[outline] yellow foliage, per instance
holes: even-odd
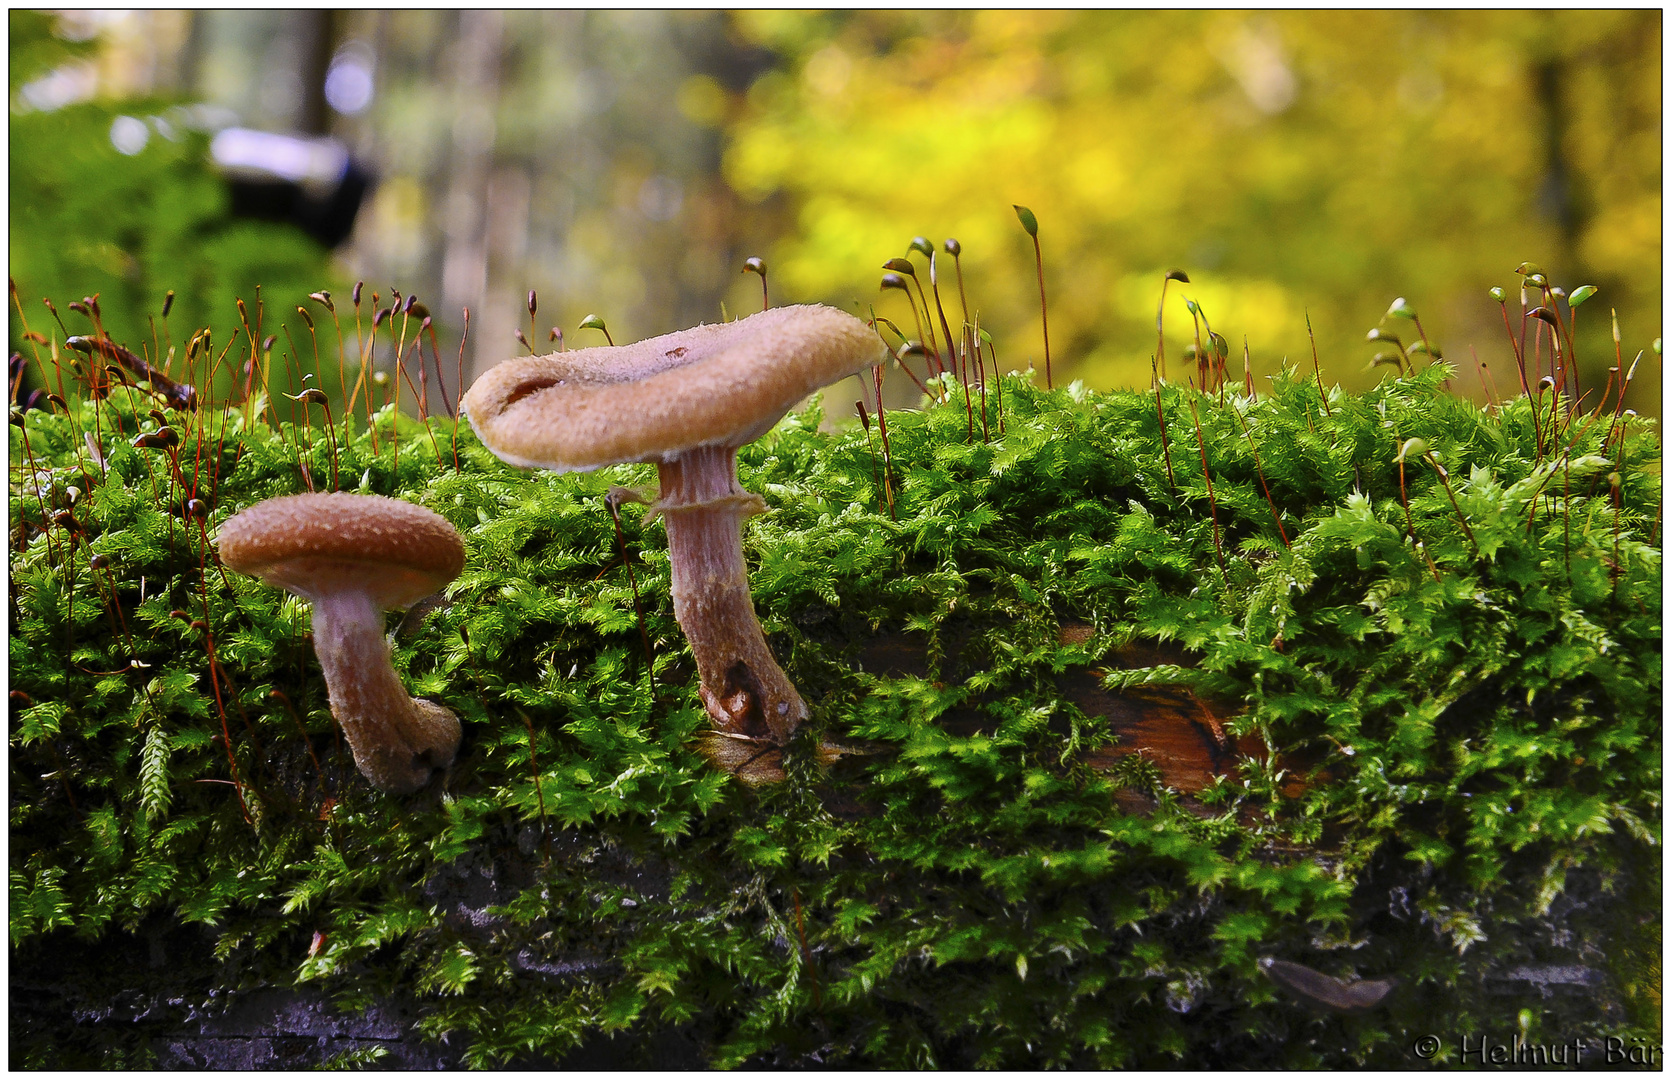
[[[768,252],[776,299],[868,304],[908,327],[905,297],[877,291],[882,261],[903,255],[912,235],[960,240],[970,303],[995,335],[1006,367],[1043,362],[1032,245],[1009,206],[1028,205],[1040,222],[1055,374],[1104,386],[1147,381],[1162,272],[1181,266],[1193,280],[1168,292],[1167,354],[1178,357],[1193,334],[1183,296],[1198,298],[1237,355],[1246,335],[1257,374],[1271,374],[1283,358],[1310,365],[1304,315],[1310,312],[1327,376],[1353,386],[1377,379],[1364,338],[1395,296],[1407,296],[1471,388],[1470,344],[1498,372],[1512,363],[1489,287],[1519,285],[1511,270],[1526,258],[1543,263],[1556,285],[1599,284],[1610,307],[1643,313],[1624,327],[1629,352],[1659,336],[1659,12],[1515,11],[742,12],[734,17],[739,35],[777,53],[783,62],[752,87],[730,125],[724,174],[745,200],[787,210],[787,230]],[[1602,319],[1580,325],[1587,385],[1613,360]],[[942,252],[939,271],[948,318],[958,321],[952,261]]]

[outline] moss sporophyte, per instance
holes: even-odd
[[[472,387],[464,409],[493,445],[491,387],[506,418],[572,385],[630,387],[598,364],[640,355],[647,383],[705,345],[815,315],[844,343],[735,430],[587,460],[485,446],[439,386],[374,377],[376,341],[407,354],[422,320],[409,296],[356,311],[327,420],[301,385],[285,400],[268,381],[314,351],[244,333],[118,348],[94,328],[27,334],[12,368],[10,649],[12,1056],[34,1067],[144,1066],[207,1004],[263,987],[313,994],[350,1017],[397,1002],[404,1036],[474,1066],[549,1062],[582,1045],[643,1064],[674,1044],[711,1066],[1020,1067],[1410,1065],[1412,1039],[1518,1031],[1529,1041],[1659,1041],[1660,444],[1653,424],[1623,409],[1626,375],[1574,385],[1569,303],[1534,282],[1515,342],[1521,393],[1480,407],[1449,392],[1437,348],[1406,349],[1371,391],[1327,389],[1314,369],[1227,380],[1221,325],[1204,329],[1188,385],[1099,392],[1003,374],[970,314],[925,349],[921,408],[880,408],[889,322],[784,305],[692,336],[509,361]],[[438,728],[393,726],[392,757],[361,776],[365,732],[338,705],[330,609],[236,572],[241,515],[294,498],[391,500],[463,542],[462,571],[354,608],[360,651],[390,665],[382,696],[454,715],[457,741]],[[864,423],[826,431],[818,404],[784,414],[807,391],[856,370],[864,372]],[[731,638],[716,644],[687,618],[707,580],[726,582]],[[100,991],[149,1004],[131,1023],[75,1021]],[[684,505],[721,506],[698,554],[680,551]],[[612,515],[611,504],[660,482],[659,516]],[[169,963],[100,966],[96,959],[149,940]]]

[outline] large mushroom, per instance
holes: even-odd
[[[444,518],[426,508],[388,497],[338,493],[314,493],[273,498],[245,509],[223,524],[217,536],[222,564],[311,600],[315,651],[325,676],[331,709],[349,743],[357,768],[374,786],[391,793],[408,793],[425,785],[436,770],[450,767],[462,736],[456,714],[428,700],[410,698],[394,670],[384,630],[384,610],[403,609],[438,591],[462,570],[465,549],[457,532]]]
[[[710,740],[706,749],[723,764],[738,767],[786,743],[809,712],[796,689],[774,659],[765,640],[751,600],[741,540],[741,520],[766,509],[760,497],[738,486],[736,450],[769,430],[792,406],[816,390],[881,361],[885,346],[864,321],[820,304],[777,307],[733,322],[703,325],[629,345],[599,347],[508,360],[474,382],[462,404],[484,445],[507,463],[560,471],[587,471],[618,463],[655,462],[661,493],[650,512],[661,516],[667,531],[674,613],[687,638],[699,673],[701,698],[719,733],[744,745]]]

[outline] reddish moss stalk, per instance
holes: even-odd
[[[1169,442],[1160,388],[1162,378],[1156,367],[1156,361],[1152,357],[1152,381],[1154,388],[1158,419],[1163,451],[1163,456],[1167,472],[1169,487],[1175,498],[1177,495],[1177,489],[1169,452]]]
[[[1463,511],[1448,480],[1448,473],[1438,461],[1432,452],[1428,451],[1425,456],[1428,461],[1440,479],[1457,515],[1458,521],[1474,548],[1476,557],[1480,554],[1479,546],[1476,538],[1467,522]]]
[[[1229,405],[1235,413],[1250,447],[1260,483],[1279,533],[1285,547],[1291,550],[1291,545],[1263,472],[1256,446],[1252,438],[1250,427],[1233,402]]]
[[[1032,238],[1035,249],[1036,264],[1041,298],[1041,322],[1048,389],[1053,389],[1053,381],[1048,334],[1048,319],[1042,263],[1042,253],[1036,232]]]
[[[636,585],[636,579],[631,567],[620,522],[619,505],[626,493],[621,489],[612,487],[605,500],[612,519],[619,554],[626,570],[632,592],[636,616],[647,666],[647,681],[652,697],[654,696],[653,671],[653,655],[648,635],[639,592]],[[634,501],[639,501],[638,496],[633,495]]]
[[[1214,493],[1204,445],[1204,438],[1196,406],[1192,398],[1190,404],[1205,479],[1208,493],[1216,556],[1225,588],[1228,589],[1228,582],[1222,549],[1219,525],[1216,513],[1216,498]]]
[[[967,349],[960,358],[958,354],[959,350],[952,337],[938,290],[935,256],[931,253],[929,257],[929,273],[931,285],[935,299],[936,312],[956,369],[955,374],[963,386],[966,401],[967,437],[971,442],[974,434],[972,400],[967,369]]]
[[[883,476],[884,488],[891,519],[897,520],[892,482],[893,474],[891,456],[891,449],[885,417],[885,408],[882,395],[883,383],[882,365],[876,365],[873,369],[877,407],[877,420],[884,452],[884,471]]]
[[[1412,515],[1408,503],[1405,476],[1404,459],[1402,455],[1398,459],[1401,501],[1407,519],[1407,533],[1416,549],[1421,552],[1436,582],[1440,580],[1436,565],[1426,550],[1424,544],[1419,540],[1414,532]]]

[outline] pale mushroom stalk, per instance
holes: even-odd
[[[384,614],[373,597],[361,590],[345,589],[312,597],[312,621],[315,650],[323,672],[332,713],[344,731],[358,769],[381,789],[402,794],[420,788],[436,770],[450,765],[462,736],[461,726],[454,712],[427,700],[410,698],[392,666],[391,651],[384,633]]]
[[[741,490],[736,476],[736,447],[712,446],[693,449],[670,461],[658,464],[661,496],[652,509],[661,514],[667,536],[675,617],[684,631],[697,666],[702,701],[722,732],[755,737],[768,736],[781,746],[808,715],[807,707],[772,655],[759,624],[751,598],[741,538],[742,520],[766,509],[760,496]]]

